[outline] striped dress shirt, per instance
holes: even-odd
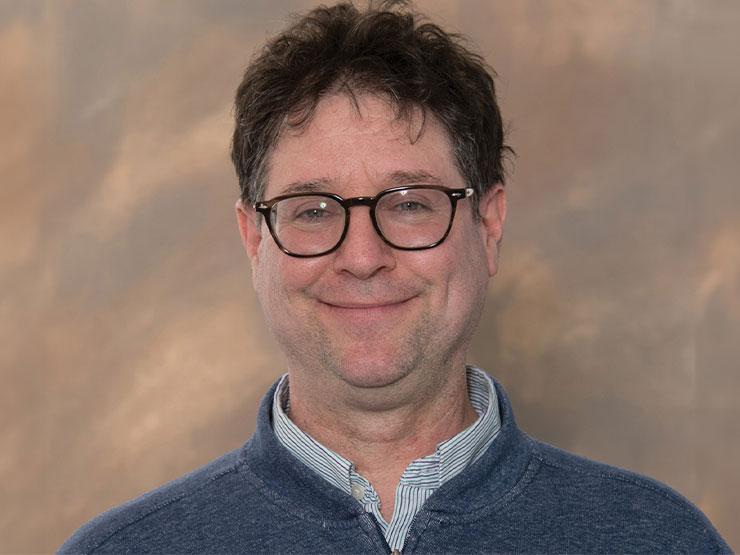
[[[492,379],[482,371],[469,365],[467,371],[468,394],[472,405],[479,417],[471,426],[449,439],[438,444],[434,453],[414,461],[405,468],[396,491],[394,511],[390,522],[386,522],[380,512],[380,500],[372,485],[362,476],[356,472],[354,463],[327,448],[298,428],[287,416],[290,400],[287,374],[283,376],[275,392],[273,407],[273,429],[280,443],[302,462],[330,483],[358,500],[366,511],[372,514],[378,522],[391,550],[401,550],[414,518],[426,500],[437,489],[476,461],[492,443],[501,427],[497,397]]]

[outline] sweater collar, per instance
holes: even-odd
[[[481,456],[499,432],[500,422],[498,403],[492,379],[479,369],[469,366],[467,370],[467,388],[471,404],[479,416],[474,423],[461,432],[437,445],[434,453],[414,461],[408,466],[401,477],[401,485],[435,490],[461,472]],[[323,445],[297,427],[287,416],[290,404],[288,377],[287,373],[280,380],[274,394],[272,410],[272,421],[273,429],[280,443],[304,464],[345,493],[350,494],[355,470],[354,463]]]
[[[245,478],[261,489],[275,503],[282,506],[291,513],[324,521],[354,519],[365,511],[353,498],[323,479],[292,455],[278,440],[272,428],[273,401],[278,382],[276,382],[265,395],[259,410],[255,434],[240,450],[239,461]],[[498,382],[494,381],[499,407],[501,429],[496,439],[476,462],[441,486],[425,503],[423,510],[454,514],[474,511],[497,503],[514,488],[524,474],[532,456],[529,440],[517,427],[508,397]]]

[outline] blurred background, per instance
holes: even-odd
[[[257,404],[284,364],[264,325],[251,288],[249,265],[238,238],[233,205],[239,191],[228,156],[233,92],[254,50],[284,25],[290,12],[310,8],[315,2],[292,0],[172,0],[76,1],[0,0],[0,409],[0,552],[50,552],[89,518],[239,447],[253,432]],[[509,391],[520,424],[531,435],[577,453],[653,476],[682,492],[706,513],[734,549],[739,549],[740,360],[740,139],[739,4],[731,0],[603,0],[420,0],[416,5],[435,20],[468,35],[499,73],[498,88],[516,157],[509,186],[510,203],[501,270],[490,286],[489,303],[469,358],[497,377]]]

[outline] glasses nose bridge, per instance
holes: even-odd
[[[349,220],[351,215],[350,208],[356,206],[367,206],[369,209],[369,215],[372,223],[378,233],[382,238],[382,234],[379,229],[375,217],[375,208],[380,197],[377,196],[373,197],[354,197],[342,200],[346,212],[347,220],[347,225],[349,225]]]
[[[366,197],[354,197],[342,200],[346,213],[346,221],[344,233],[340,241],[340,245],[343,242],[349,229],[351,216],[350,208],[356,206],[364,206],[368,207],[370,220],[372,226],[377,234],[383,241],[387,243],[387,241],[380,228],[376,219],[375,210],[378,200],[381,196],[370,196]]]
[[[343,203],[347,210],[354,206],[367,206],[373,212],[377,201],[378,197],[351,197],[353,198],[344,199]]]

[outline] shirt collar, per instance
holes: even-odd
[[[501,427],[498,402],[492,378],[474,366],[467,366],[468,394],[472,405],[479,417],[473,424],[455,436],[438,444],[433,454],[413,461],[406,469],[401,478],[401,484],[428,489],[435,489],[454,477],[478,460],[493,441]],[[353,463],[320,443],[297,427],[287,416],[290,401],[288,374],[281,378],[275,391],[272,414],[272,425],[279,442],[298,459],[325,479],[346,493],[351,494],[351,485],[356,479]]]

